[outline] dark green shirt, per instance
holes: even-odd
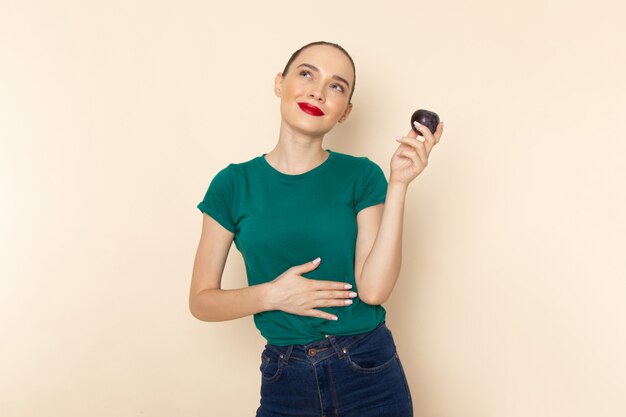
[[[306,278],[350,283],[357,294],[354,270],[357,229],[356,215],[362,209],[385,201],[388,183],[381,168],[367,157],[358,157],[326,149],[330,155],[322,164],[305,173],[294,175],[284,174],[272,167],[263,155],[241,163],[232,163],[218,172],[212,180],[204,197],[197,207],[235,235],[234,241],[244,260],[249,286],[272,281],[292,266],[301,265],[321,256],[321,263],[312,271],[302,275]],[[382,305],[369,305],[361,301],[358,295],[350,306],[322,307],[315,308],[338,316],[336,321],[273,310],[254,314],[254,323],[268,343],[276,345],[305,344],[322,339],[327,335],[348,335],[371,331],[385,320],[386,312]]]

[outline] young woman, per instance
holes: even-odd
[[[397,139],[400,143],[390,162],[391,173],[388,183],[381,168],[368,158],[339,153],[322,147],[324,137],[336,124],[346,122],[351,112],[356,73],[352,58],[340,45],[326,42],[314,42],[302,47],[292,55],[282,73],[276,74],[274,90],[280,101],[281,124],[277,144],[270,152],[241,163],[231,163],[216,174],[198,207],[203,213],[203,228],[194,264],[189,301],[190,312],[202,321],[225,321],[253,315],[255,325],[267,342],[260,356],[261,396],[257,417],[337,416],[413,416],[411,394],[390,329],[385,325],[386,312],[381,304],[388,299],[400,272],[403,211],[408,184],[426,167],[429,153],[441,137],[444,126],[440,123],[433,135],[426,126],[417,126],[423,138],[410,129],[408,135]],[[221,279],[232,240],[244,258],[249,287],[222,291]]]

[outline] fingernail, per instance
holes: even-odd
[[[333,316],[332,319],[333,320],[338,320],[338,317],[337,316]]]
[[[417,126],[422,126],[422,124],[418,123],[420,122],[414,121],[414,124]]]
[[[395,140],[399,142],[401,142],[402,141],[402,137],[396,137]]]
[[[317,265],[321,260],[321,258],[319,257],[317,258],[316,259],[312,261],[312,263]]]
[[[344,287],[345,289],[349,289],[353,287],[352,286],[351,284],[345,284]]]

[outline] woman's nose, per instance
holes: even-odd
[[[322,101],[324,100],[324,96],[322,93],[320,88],[318,87],[313,87],[309,92],[308,96],[313,99],[315,100]]]

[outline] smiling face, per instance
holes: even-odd
[[[345,120],[353,107],[349,100],[350,94],[354,84],[354,70],[348,57],[337,48],[327,45],[315,45],[303,49],[291,64],[286,75],[277,74],[275,82],[275,94],[281,98],[281,114],[284,122],[288,124],[293,129],[307,134],[322,135],[331,130],[337,122]],[[318,111],[310,106],[318,107]]]

